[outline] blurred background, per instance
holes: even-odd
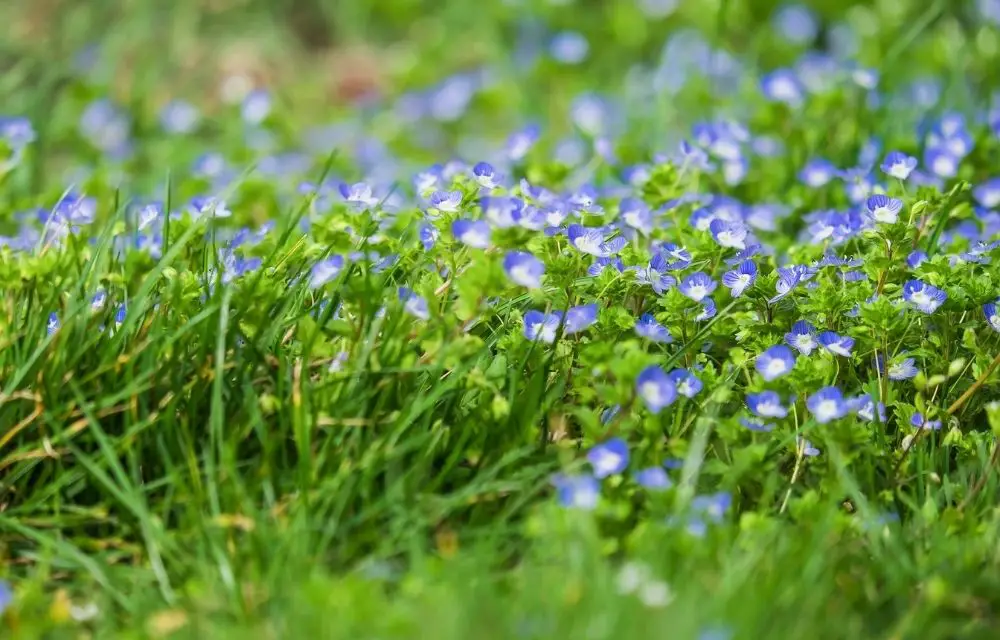
[[[666,148],[695,121],[722,116],[750,119],[749,103],[759,96],[760,73],[792,67],[810,91],[821,87],[831,63],[875,70],[880,93],[894,97],[881,108],[935,110],[986,106],[998,69],[1000,0],[815,0],[801,3],[772,0],[181,0],[154,2],[147,0],[12,0],[0,4],[5,34],[0,50],[0,95],[7,114],[29,114],[40,130],[40,145],[50,156],[97,128],[103,137],[155,140],[154,131],[185,129],[201,140],[222,144],[231,128],[225,116],[242,112],[243,120],[270,118],[267,141],[247,141],[245,146],[272,149],[303,141],[317,152],[349,143],[367,170],[387,157],[381,145],[409,158],[440,162],[452,155],[478,160],[513,130],[538,122],[561,146],[551,151],[571,165],[582,153],[572,136],[612,136],[627,150],[629,132]],[[141,161],[170,163],[153,152]],[[247,106],[255,90],[263,93],[260,102]],[[185,118],[201,124],[183,128]]]

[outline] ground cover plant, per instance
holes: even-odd
[[[128,3],[61,7],[46,15],[4,8],[12,37],[0,57],[0,292],[0,631],[17,638],[412,638],[988,638],[998,633],[1000,366],[1000,105],[996,101],[1000,8],[995,2],[807,3],[653,0],[508,2],[485,6],[386,0],[361,5],[306,3],[287,15],[267,3],[179,3],[169,12]],[[237,62],[216,51],[236,42]]]

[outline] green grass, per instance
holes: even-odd
[[[417,211],[403,211],[375,248],[401,257],[385,271],[358,260],[320,292],[307,286],[310,265],[326,256],[359,248],[345,226],[374,231],[378,220],[339,209],[303,236],[298,227],[316,203],[259,174],[234,109],[217,105],[203,135],[177,140],[156,133],[155,111],[165,96],[209,90],[208,75],[184,86],[185,47],[203,46],[226,16],[238,17],[278,67],[280,116],[269,125],[284,144],[310,123],[350,111],[324,102],[318,54],[295,49],[265,2],[199,21],[200,5],[182,1],[170,16],[130,5],[106,35],[97,30],[117,11],[112,3],[63,8],[46,37],[18,39],[0,53],[5,110],[30,117],[40,136],[23,164],[0,178],[0,236],[15,233],[14,213],[57,202],[75,165],[97,167],[77,188],[98,201],[98,221],[64,243],[16,253],[0,246],[0,576],[13,586],[14,602],[0,616],[0,638],[707,638],[714,628],[741,638],[994,638],[1000,631],[1000,484],[996,477],[996,335],[982,322],[979,304],[995,296],[996,267],[956,275],[941,258],[929,270],[957,292],[937,323],[897,320],[885,309],[873,310],[854,365],[824,362],[796,378],[799,413],[771,438],[738,430],[734,418],[752,381],[752,359],[775,330],[727,297],[711,323],[681,322],[674,346],[646,350],[622,323],[645,300],[619,279],[581,279],[587,264],[557,244],[512,233],[503,239],[545,256],[550,280],[542,291],[510,293],[491,306],[486,300],[507,284],[498,265],[452,243],[433,255],[416,248]],[[587,3],[577,17],[536,2],[535,15],[609,39],[613,51],[583,71],[547,67],[514,84],[508,52],[518,10],[497,5],[481,16],[465,2],[317,3],[334,41],[401,39],[401,50],[385,58],[398,89],[413,89],[473,61],[496,60],[504,85],[479,97],[465,122],[443,127],[441,154],[463,131],[505,133],[528,112],[567,130],[565,107],[583,87],[620,91],[627,60],[656,58],[662,34],[684,23],[709,28],[717,41],[737,43],[751,62],[788,56],[761,28],[774,3],[724,2],[714,14],[689,7],[666,24],[645,25],[630,3]],[[187,174],[191,159],[207,149],[224,150],[244,173],[229,187],[237,222],[255,228],[266,217],[278,228],[247,251],[262,265],[228,285],[219,281],[220,227],[179,219],[167,223],[161,257],[115,246],[136,232],[125,204],[153,195],[175,210],[207,185]],[[909,141],[902,116],[883,109],[863,118],[859,98],[834,97],[799,119],[771,110],[753,124],[788,141],[789,163],[734,190],[749,201],[785,200],[801,211],[838,204],[789,186],[799,165],[819,149],[846,158],[869,132]],[[939,4],[906,3],[903,11],[872,9],[894,38],[866,38],[862,52],[888,76],[968,74],[990,87],[996,62],[972,38],[950,59],[948,39],[962,24]],[[685,458],[674,491],[648,495],[622,476],[606,480],[602,503],[594,513],[559,507],[549,480],[558,470],[583,470],[583,451],[610,434],[629,436],[636,459]],[[75,131],[81,105],[107,92],[134,108],[137,150],[123,179]],[[804,399],[823,380],[855,384],[890,403],[888,424],[820,428],[805,414]],[[660,417],[645,414],[632,393],[635,373],[653,359],[663,367],[706,365],[704,393]],[[606,302],[599,333],[564,337],[555,345],[527,342],[520,333],[526,309],[561,310],[594,298]],[[698,86],[663,107],[634,114],[620,140],[624,156],[640,156],[649,136],[703,117],[707,88]],[[124,79],[108,64],[84,80],[67,64],[68,53],[98,38],[114,60],[143,38],[172,48],[137,56]],[[735,507],[703,537],[689,535],[669,519],[685,516],[696,493],[730,490]],[[928,376],[888,391],[865,366],[878,348],[916,353]],[[931,248],[950,221],[971,216],[965,191],[926,195]],[[364,123],[418,163],[445,159],[412,144],[408,129],[379,111]],[[910,410],[935,408],[946,426],[907,449],[898,446]],[[906,276],[901,260],[852,244],[895,296]],[[313,158],[308,180],[363,174],[347,150]],[[655,201],[720,185],[666,171],[646,195]],[[800,307],[830,319],[857,300],[826,284]],[[997,146],[983,137],[962,179],[978,182],[992,174]],[[403,314],[396,291],[410,285],[431,302],[431,322]],[[622,585],[634,565],[668,585],[659,595]],[[538,159],[527,173],[537,183],[560,183],[567,169]],[[795,443],[800,430],[821,438],[823,457],[804,463]],[[860,23],[870,16],[826,2],[819,9]],[[697,264],[711,271],[722,255],[708,242]],[[599,409],[623,403],[622,416],[605,429]],[[89,301],[100,286],[114,303],[92,312]],[[70,605],[96,604],[99,614],[85,621]],[[49,312],[58,312],[59,331],[45,331]],[[119,327],[113,318],[119,302],[129,310]],[[702,353],[705,339],[730,342]],[[917,245],[915,228],[897,238]],[[956,102],[983,101],[956,90]],[[791,248],[791,228],[776,244]]]

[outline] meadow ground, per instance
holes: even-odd
[[[124,1],[4,3],[0,80],[0,638],[680,638],[993,638],[1000,634],[999,449],[1000,258],[1000,2],[697,0],[577,0],[298,2],[179,0],[168,5]]]

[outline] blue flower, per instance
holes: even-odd
[[[636,321],[634,329],[637,334],[652,341],[662,343],[672,343],[673,339],[668,329],[657,322],[652,314],[642,314],[642,316]]]
[[[625,268],[621,259],[617,257],[598,257],[588,268],[587,274],[592,277],[597,277],[607,268],[611,268],[615,270],[619,273],[623,272]]]
[[[264,121],[270,113],[271,109],[271,99],[269,94],[266,90],[258,89],[248,93],[244,99],[241,108],[241,114],[244,121],[249,124],[256,125]]]
[[[807,398],[807,407],[819,424],[824,424],[843,417],[848,413],[849,407],[840,389],[834,386],[829,386],[821,389]]]
[[[558,502],[564,507],[583,510],[592,510],[596,507],[600,497],[600,482],[591,475],[576,475],[570,476],[562,474],[556,474],[551,481],[557,491]]]
[[[103,288],[99,288],[93,297],[92,297],[90,306],[91,312],[95,313],[103,310],[107,300],[107,293]]]
[[[742,426],[752,431],[759,432],[770,432],[777,426],[773,423],[765,423],[764,421],[753,418],[740,417],[739,421]]]
[[[972,194],[977,201],[986,209],[993,209],[1000,205],[1000,178],[993,178],[983,182],[973,188]]]
[[[771,19],[776,30],[780,32],[783,37],[790,42],[798,44],[806,44],[812,42],[819,30],[819,22],[814,12],[808,7],[802,4],[787,4],[779,8]],[[706,640],[700,637],[699,640]]]
[[[761,88],[766,98],[772,101],[786,104],[793,107],[799,106],[804,98],[804,92],[801,84],[795,73],[789,69],[779,69],[761,77]]]
[[[1000,332],[1000,314],[998,314],[997,304],[994,301],[983,305],[982,309],[985,317],[988,323],[995,331]]]
[[[430,251],[436,244],[439,234],[439,233],[436,227],[429,223],[422,223],[419,229],[419,238],[425,251]]]
[[[870,422],[875,420],[875,412],[877,408],[880,423],[885,423],[886,419],[885,406],[882,402],[875,403],[869,394],[862,395],[848,400],[849,410],[855,412],[857,416]]]
[[[890,364],[887,375],[889,379],[897,381],[913,378],[918,374],[918,370],[915,364],[915,359],[911,357]]]
[[[794,265],[789,267],[781,267],[778,271],[778,281],[774,284],[775,295],[767,303],[773,304],[783,298],[793,291],[803,280],[804,271],[800,268]]]
[[[484,249],[489,248],[491,237],[491,228],[487,222],[480,220],[475,220],[457,219],[452,224],[452,232],[456,239],[467,246],[478,249]]]
[[[820,334],[818,338],[819,343],[821,344],[831,353],[845,357],[850,357],[855,340],[849,337],[840,335],[831,331],[827,331]]]
[[[198,123],[199,113],[196,107],[186,101],[180,100],[173,100],[163,107],[160,112],[159,117],[161,126],[167,133],[176,134],[186,134],[193,130]]]
[[[939,420],[927,420],[921,413],[917,412],[912,415],[910,422],[912,426],[922,430],[939,430],[943,423]]]
[[[899,151],[892,151],[886,155],[880,167],[883,172],[890,176],[899,180],[905,181],[910,175],[917,165],[917,159]]]
[[[793,353],[787,346],[781,345],[776,345],[771,347],[757,357],[755,364],[756,369],[766,381],[771,381],[783,376],[788,373],[794,368],[795,362],[795,357]]]
[[[435,191],[430,198],[430,207],[442,212],[457,212],[462,202],[462,192],[457,190],[451,191]]]
[[[524,201],[519,198],[502,196],[497,197],[483,196],[479,202],[485,218],[498,228],[509,228],[517,225],[525,205]]]
[[[663,254],[655,254],[646,268],[638,267],[629,267],[628,270],[634,272],[638,283],[650,285],[657,294],[662,294],[676,284],[676,279],[672,276],[666,274],[665,271],[669,270],[669,266]]]
[[[746,401],[748,408],[759,417],[764,418],[783,418],[787,416],[788,410],[782,406],[780,396],[775,391],[762,391],[764,392],[747,394]]]
[[[622,221],[628,226],[647,235],[653,231],[654,221],[653,215],[648,206],[642,201],[636,198],[624,198],[619,205],[619,215]]]
[[[509,279],[516,284],[530,288],[539,288],[541,284],[541,279],[545,272],[545,266],[543,262],[528,252],[520,251],[511,251],[506,254],[503,263],[503,268]]]
[[[345,264],[345,260],[343,256],[335,255],[314,264],[310,273],[309,286],[314,289],[322,286],[336,278],[342,270]]]
[[[619,414],[621,410],[621,406],[616,404],[604,410],[601,414],[600,418],[601,424],[606,426],[608,424]]]
[[[694,398],[702,389],[704,383],[687,369],[679,368],[670,372],[668,376],[674,384],[678,393],[688,398]]]
[[[411,315],[422,320],[429,320],[430,314],[428,304],[425,299],[406,287],[400,287],[398,290],[398,299],[404,303],[404,310]]]
[[[655,490],[664,490],[670,488],[673,484],[664,468],[660,467],[653,467],[636,471],[635,476],[636,483],[645,488]]]
[[[566,313],[564,333],[568,335],[580,332],[594,324],[597,320],[598,308],[596,302],[584,305],[569,308]]]
[[[701,311],[694,317],[695,321],[700,322],[711,318],[715,316],[717,312],[715,302],[710,298],[706,298],[702,303]],[[707,346],[710,343],[706,343]]]
[[[814,457],[820,455],[821,451],[817,448],[808,440],[800,436],[796,436],[797,448],[801,451],[802,455],[809,457]]]
[[[817,188],[825,185],[835,178],[839,173],[839,169],[826,159],[820,158],[813,158],[806,163],[799,173],[799,180],[809,187]]]
[[[0,116],[0,137],[13,152],[17,153],[36,140],[37,137],[30,120],[24,117]]]
[[[10,583],[5,580],[0,580],[0,615],[1,617],[8,607],[12,604],[14,597],[13,591],[10,585]]]
[[[745,224],[739,221],[729,221],[721,219],[715,219],[709,224],[709,229],[713,237],[718,244],[723,247],[734,248],[741,250],[745,248],[745,240],[748,234],[748,229]]]
[[[349,203],[361,207],[371,207],[379,204],[379,199],[374,197],[372,187],[365,183],[360,182],[350,185],[345,183],[339,184],[339,190],[344,199]]]
[[[668,269],[671,270],[679,270],[687,268],[691,264],[692,258],[692,254],[684,247],[676,245],[671,243],[667,243],[660,247],[660,251],[664,258]]]
[[[636,383],[637,393],[651,412],[657,414],[676,400],[677,392],[675,384],[661,368],[655,365],[650,365],[641,372],[637,378]]]
[[[624,247],[627,241],[623,236],[618,236],[612,239],[606,240],[601,228],[590,228],[577,224],[568,226],[567,235],[571,244],[580,251],[598,257],[608,257],[617,253]]]
[[[902,208],[903,204],[900,200],[881,194],[876,194],[867,198],[865,202],[865,211],[875,223],[895,224],[898,220],[898,215]]]
[[[536,125],[529,125],[520,131],[516,132],[509,137],[506,143],[506,150],[508,158],[514,162],[518,162],[524,158],[537,141],[540,136],[540,128]]]
[[[708,517],[708,519],[714,522],[720,522],[725,514],[730,508],[732,504],[732,497],[730,493],[726,492],[716,492],[718,493],[696,496],[692,499],[691,506],[692,510]]]
[[[546,343],[551,343],[555,341],[556,335],[562,320],[562,313],[558,311],[546,314],[533,310],[526,312],[523,319],[524,325],[524,334],[527,339],[532,341],[539,340]]]
[[[910,280],[903,286],[903,299],[919,311],[929,314],[933,312],[944,303],[947,298],[947,294],[942,290],[925,283],[919,280]]]
[[[629,459],[629,452],[627,443],[621,438],[615,437],[593,447],[587,454],[587,459],[590,463],[594,471],[594,476],[598,479],[621,473],[627,467]]]
[[[497,174],[492,165],[485,162],[479,162],[473,167],[472,172],[474,178],[481,187],[491,190],[500,186],[501,177]]]
[[[921,250],[915,250],[908,255],[906,262],[911,269],[916,269],[930,258],[927,253]]]
[[[785,334],[785,341],[792,347],[804,355],[810,355],[813,350],[818,346],[815,336],[815,327],[809,323],[803,320],[799,320],[792,326],[791,331]]]
[[[572,31],[564,31],[555,35],[550,43],[549,49],[552,56],[556,61],[566,64],[577,64],[583,61],[587,56],[589,49],[589,44],[586,38],[582,34]]]
[[[46,329],[49,336],[53,334],[60,329],[61,325],[57,315],[55,312],[51,312],[48,318]]]
[[[753,261],[748,259],[740,263],[736,269],[726,272],[722,278],[722,284],[726,287],[730,289],[733,297],[740,297],[749,287],[753,286],[757,276],[758,270],[756,265]]]
[[[924,154],[924,165],[935,175],[944,178],[951,178],[957,176],[960,159],[954,155],[948,150],[942,147],[937,147],[933,148],[927,148]]]
[[[717,286],[717,282],[712,279],[708,274],[699,271],[692,274],[683,279],[679,286],[680,292],[687,297],[696,302],[700,302],[714,291]]]

